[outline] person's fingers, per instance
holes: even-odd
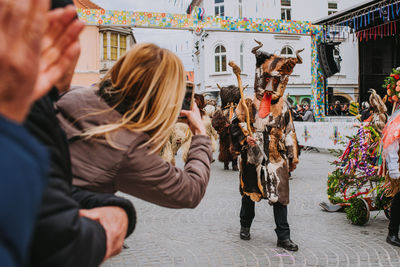
[[[42,28],[44,28],[45,25],[46,13],[48,11],[50,3],[50,0],[30,0],[29,9],[29,11],[25,17],[25,23],[24,27],[26,33],[30,33],[35,32]]]
[[[76,17],[76,12],[75,8],[71,5],[64,8],[58,8],[47,13],[47,17],[48,25],[44,39],[43,44],[43,51],[45,51],[54,44],[58,43],[60,39],[65,33],[65,32],[68,27]]]
[[[41,66],[41,70],[46,70],[50,66],[56,62],[64,54],[66,49],[72,44],[78,40],[80,32],[84,29],[84,24],[80,21],[76,20],[69,25],[64,34],[57,43],[57,44],[51,47],[44,52],[43,53],[43,61]]]
[[[190,111],[186,110],[181,110],[180,112],[180,116],[186,116],[187,117],[190,113]]]
[[[71,45],[59,59],[56,63],[50,66],[44,71],[40,73],[36,84],[34,89],[33,98],[36,100],[43,96],[59,81],[70,66],[71,62],[79,55],[80,51],[80,46],[78,42],[76,42]]]
[[[58,8],[51,11],[47,12],[47,25],[45,33],[43,37],[42,44],[42,51],[46,51],[56,40],[56,39],[61,31],[62,33],[62,23],[59,22],[62,18],[65,12],[63,8]]]
[[[80,209],[79,212],[79,216],[81,217],[85,217],[95,221],[99,221],[99,214],[96,209],[89,209],[91,210],[85,209]]]

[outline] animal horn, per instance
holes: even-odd
[[[303,61],[299,54],[303,51],[304,51],[304,47],[303,49],[299,50],[296,51],[296,57],[298,61],[297,64],[302,64],[303,62]]]
[[[217,82],[217,86],[221,91],[222,88]]]
[[[256,54],[257,50],[261,48],[263,45],[262,43],[256,40],[254,41],[257,42],[259,45],[253,48],[251,51],[253,54]]]

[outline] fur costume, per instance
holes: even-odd
[[[217,109],[214,113],[212,120],[212,127],[218,132],[219,138],[220,143],[218,160],[224,163],[224,169],[229,169],[229,162],[232,162],[232,168],[237,171],[237,161],[238,153],[234,152],[232,146],[230,128],[230,122],[235,110],[236,105],[240,102],[240,93],[239,88],[232,85],[226,87],[222,87],[218,85],[220,92],[222,107]]]
[[[382,134],[382,131],[384,128],[388,118],[387,113],[387,108],[380,96],[378,95],[374,89],[370,89],[370,93],[371,93],[369,100],[371,107],[373,110],[373,112],[370,125],[373,126],[375,130],[377,130],[379,134]]]
[[[192,137],[193,135],[189,128],[188,124],[180,122],[178,122],[171,133],[170,137],[164,146],[161,152],[161,155],[163,159],[170,162],[175,165],[175,156],[180,148],[182,148],[182,159],[186,162],[188,152],[190,148]],[[206,115],[204,111],[205,101],[202,95],[195,94],[195,101],[199,109],[202,116],[202,120],[207,132],[207,135],[211,138],[213,153],[216,149],[216,131],[212,128],[211,123],[211,119]]]
[[[303,62],[296,52],[297,58],[285,58],[257,50],[263,45],[258,42],[259,46],[252,49],[256,57],[255,94],[255,104],[260,101],[255,115],[251,118],[253,127],[254,137],[257,141],[257,145],[253,147],[246,143],[246,124],[243,120],[244,116],[242,111],[238,108],[231,127],[232,139],[236,151],[240,152],[240,188],[241,194],[248,195],[254,201],[259,201],[263,198],[268,200],[270,204],[278,202],[284,205],[289,204],[289,171],[293,170],[298,162],[298,146],[289,104],[283,95],[289,76],[292,72],[295,64]],[[250,110],[254,109],[251,103],[246,102]]]
[[[172,131],[169,138],[164,146],[161,151],[161,157],[165,160],[175,165],[176,161],[175,160],[175,156],[180,148],[185,145],[189,142],[191,141],[192,134],[190,130],[188,125],[185,123],[177,122]],[[190,148],[190,143],[189,146]]]

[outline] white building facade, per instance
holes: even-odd
[[[296,66],[287,86],[286,90],[293,102],[298,103],[310,102],[311,98],[311,37],[304,35],[264,33],[230,32],[205,30],[200,33],[194,34],[194,66],[196,90],[200,93],[210,93],[216,97],[218,90],[217,83],[222,86],[237,85],[237,80],[228,64],[229,61],[233,61],[241,67],[243,84],[249,86],[245,93],[251,95],[253,91],[255,64],[255,57],[250,50],[257,45],[253,39],[256,39],[264,44],[262,49],[268,52],[284,56],[295,56],[295,51],[304,48],[304,51],[300,54],[303,59],[303,64]],[[363,0],[264,0],[203,0],[202,6],[205,10],[205,16],[220,16],[275,19],[282,19],[302,21],[313,21],[339,10],[345,9]],[[338,99],[342,102],[358,101],[358,46],[357,42],[346,36],[338,47],[337,56],[342,58],[340,72],[331,77],[327,81],[327,87],[334,96],[334,100]]]

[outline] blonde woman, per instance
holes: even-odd
[[[210,139],[207,135],[197,105],[190,111],[182,111],[183,115],[187,116],[191,130],[195,134],[184,169],[180,169],[161,159],[159,155],[160,150],[169,137],[170,132],[177,120],[185,92],[185,79],[183,65],[176,55],[153,44],[138,44],[118,61],[96,88],[86,89],[82,88],[71,90],[57,102],[58,117],[67,135],[70,147],[74,185],[94,191],[107,193],[120,191],[159,205],[172,208],[193,208],[197,206],[204,195],[210,174],[210,163],[212,156]]]

